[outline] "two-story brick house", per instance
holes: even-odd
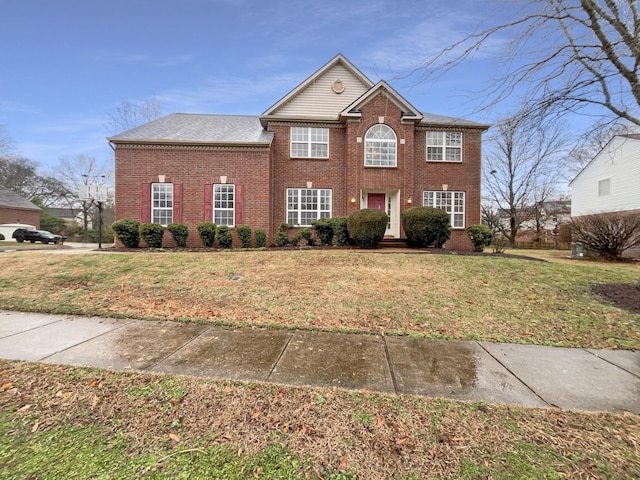
[[[391,217],[386,234],[397,239],[403,237],[400,219],[401,212],[414,206],[425,205],[443,208],[450,213],[453,233],[446,246],[455,249],[471,249],[465,230],[468,225],[480,223],[481,135],[489,126],[465,120],[420,112],[384,81],[374,84],[342,55],[338,55],[259,116],[171,114],[108,139],[115,151],[116,219],[126,218],[162,223],[180,222],[189,225],[191,246],[200,245],[195,226],[204,220],[232,227],[243,224],[266,230],[269,240],[273,239],[279,225],[284,222],[308,227],[315,218],[347,215],[361,208],[383,208]]]

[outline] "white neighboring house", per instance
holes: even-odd
[[[572,189],[571,218],[592,214],[611,212],[624,212],[640,214],[640,134],[616,135],[584,168],[569,184]],[[629,251],[624,255],[637,257],[640,253],[640,249],[636,248],[633,252]]]

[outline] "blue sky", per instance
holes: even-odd
[[[477,91],[486,86],[495,70],[502,39],[496,39],[470,62],[436,80],[420,81],[419,75],[406,76],[420,61],[469,32],[487,15],[505,14],[487,1],[469,0],[334,0],[296,1],[274,0],[3,0],[0,9],[1,72],[0,77],[0,122],[15,142],[17,153],[37,162],[44,169],[55,165],[62,156],[87,155],[108,163],[114,157],[106,141],[108,116],[124,100],[136,103],[155,96],[166,113],[260,114],[338,53],[342,53],[374,82],[383,78],[419,110],[487,122],[515,108],[516,99],[484,114],[473,112],[479,103]]]

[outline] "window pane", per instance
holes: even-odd
[[[213,213],[213,222],[217,225],[225,225],[231,227],[235,225],[235,185],[231,184],[214,184]]]
[[[167,225],[172,222],[173,216],[173,183],[154,183],[152,186],[151,221],[162,225]]]
[[[450,222],[453,228],[464,228],[464,206],[465,192],[435,191],[423,191],[423,206],[428,206],[436,208],[440,208],[450,214]]]
[[[396,146],[396,137],[394,131],[386,125],[382,124],[377,124],[370,128],[365,135],[365,166],[389,166],[393,167],[397,165]]]
[[[287,189],[287,222],[293,225],[310,226],[312,221],[321,218],[331,218],[331,189]]]
[[[306,158],[328,158],[329,128],[303,127],[291,127],[290,132],[290,153],[291,157]]]

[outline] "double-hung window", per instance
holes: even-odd
[[[290,156],[293,158],[321,158],[325,159],[329,157],[329,128],[307,127],[291,127],[290,132]]]
[[[389,126],[382,124],[377,124],[370,128],[365,135],[365,166],[384,167],[396,167],[397,163],[396,144],[396,136],[394,131]]]
[[[331,218],[332,189],[303,189],[289,188],[287,191],[287,223],[298,226],[311,226],[311,222],[320,218]]]
[[[173,183],[152,183],[151,202],[151,222],[166,226],[173,222]]]
[[[462,161],[462,132],[435,132],[429,131],[427,134],[427,161],[435,161],[458,162]]]
[[[449,191],[423,191],[423,206],[427,206],[442,209],[450,215],[450,223],[453,228],[464,228],[465,224],[464,214],[465,210],[465,192]]]
[[[235,226],[235,185],[231,184],[214,184],[213,193],[213,222],[217,225],[225,225],[231,227]]]

